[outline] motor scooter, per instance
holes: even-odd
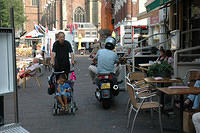
[[[117,79],[114,74],[110,73],[112,74],[98,74],[96,80],[97,90],[96,88],[95,94],[96,98],[101,102],[104,109],[108,109],[110,108],[113,97],[113,96],[117,96],[119,93],[119,89]]]

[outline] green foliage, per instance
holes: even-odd
[[[169,65],[167,61],[162,61],[161,63],[157,63],[150,66],[148,71],[148,75],[151,76],[161,76],[166,77],[167,76],[171,76],[171,75],[173,71],[173,69],[170,63]]]
[[[0,27],[10,27],[10,8],[13,7],[14,9],[14,19],[15,27],[16,29],[20,28],[25,21],[24,10],[24,5],[22,0],[0,0]]]

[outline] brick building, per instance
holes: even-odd
[[[133,44],[134,40],[134,27],[139,26],[139,27],[148,25],[147,24],[147,19],[138,21],[137,18],[137,14],[142,13],[145,8],[144,3],[148,0],[112,0],[114,8],[113,11],[114,26],[114,30],[116,34],[116,38],[118,42],[122,45],[131,44]]]
[[[34,24],[38,24],[47,25],[51,30],[54,26],[54,28],[59,29],[65,29],[67,28],[67,24],[72,24],[72,22],[86,22],[86,12],[85,7],[86,3],[85,0],[23,0],[24,4],[25,12],[25,16],[27,17],[27,21],[24,24],[24,30],[28,32],[32,31],[34,28]]]
[[[41,8],[46,4],[48,0],[39,0],[40,3],[38,5],[38,0],[23,0],[24,4],[24,8],[26,19],[27,20],[24,24],[24,29],[27,33],[33,30],[34,28],[34,24],[38,24],[40,21],[38,20],[40,20],[42,16],[41,15],[44,10],[44,8]]]

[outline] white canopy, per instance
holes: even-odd
[[[41,33],[35,30],[34,30],[30,32],[25,35],[25,38],[37,38],[45,36]]]

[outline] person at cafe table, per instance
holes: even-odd
[[[184,103],[184,107],[189,109],[193,108],[191,109],[198,109],[199,108],[200,100],[200,94],[196,95],[192,94],[189,94],[187,97],[187,98]],[[200,78],[198,81],[197,79],[194,85],[194,87],[200,87]]]
[[[162,49],[160,49],[159,52],[160,52],[160,56],[158,57],[156,61],[160,61],[160,62],[165,60],[166,56],[165,51]]]
[[[199,108],[200,100],[200,94],[196,95],[192,94],[189,94],[184,102],[183,108],[184,107],[186,109],[198,109]],[[197,77],[195,82],[194,87],[196,87],[200,88],[200,73],[196,75],[198,76]],[[177,102],[176,107],[180,108],[180,103],[178,103]]]

